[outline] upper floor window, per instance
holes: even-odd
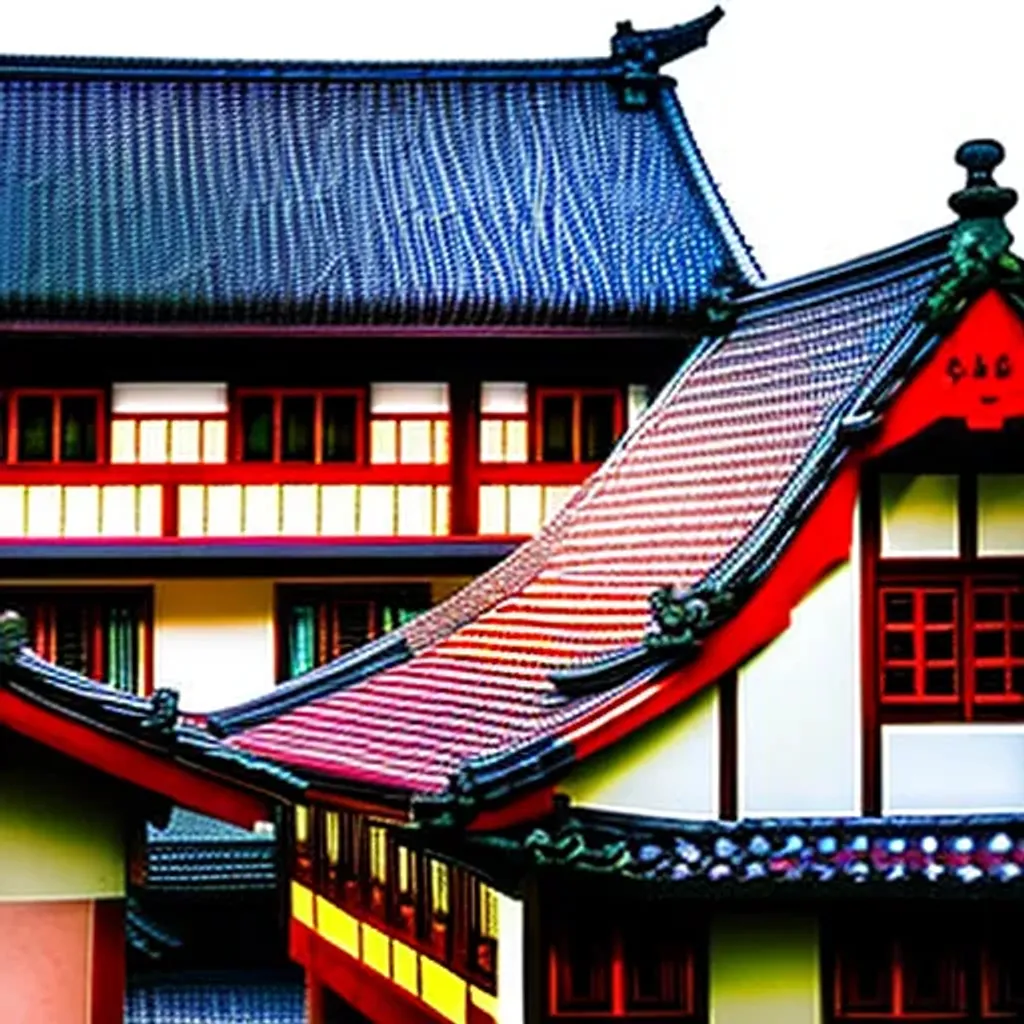
[[[6,461],[28,464],[39,463],[94,463],[101,458],[102,395],[95,391],[26,391],[15,391],[0,399],[0,420],[2,424],[0,450]]]
[[[111,395],[111,463],[173,464],[224,463],[227,459],[228,389],[226,384],[185,382],[179,383],[114,383]]]
[[[236,458],[245,462],[304,463],[354,463],[360,461],[362,445],[362,393],[357,391],[257,391],[239,391],[238,400]]]
[[[430,591],[428,585],[382,585],[375,587],[329,585],[285,586],[278,587],[278,627],[279,679],[289,679],[335,659],[350,650],[398,627],[430,606]]]
[[[613,389],[539,389],[537,395],[538,414],[537,423],[537,449],[539,462],[558,462],[593,463],[602,461],[607,457],[623,430],[622,402],[620,393]]]
[[[697,1020],[701,1002],[698,996],[696,938],[659,923],[649,915],[615,923],[613,916],[602,919],[583,913],[567,914],[557,925],[549,950],[549,1014],[552,1019],[629,1019],[654,1016],[660,1021]]]
[[[877,485],[876,517],[867,539],[876,584],[871,608],[876,690],[884,711],[905,718],[916,707],[969,718],[1024,713],[1024,476],[966,471],[958,474],[880,474]]]
[[[0,593],[0,604],[21,613],[26,621],[30,643],[40,656],[67,669],[132,693],[145,693],[149,688],[150,602],[148,590],[11,589],[4,588]]]
[[[370,462],[376,464],[447,464],[449,460],[450,432],[450,406],[449,389],[446,383],[424,382],[377,383],[370,386]]]

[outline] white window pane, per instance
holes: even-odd
[[[577,490],[575,485],[569,486],[544,486],[543,507],[543,522],[547,523],[556,515]]]
[[[25,535],[26,501],[25,486],[13,485],[0,486],[0,537],[19,537]]]
[[[628,386],[627,422],[630,427],[639,419],[650,403],[650,396],[648,386],[633,384]]]
[[[282,489],[282,533],[287,536],[317,536],[317,525],[318,489],[316,485],[285,485]],[[350,501],[351,516],[354,521],[354,501]]]
[[[959,553],[958,478],[954,475],[883,474],[881,478],[881,553],[883,557],[954,557]]]
[[[65,488],[64,497],[64,535],[68,537],[94,537],[99,535],[100,519],[100,492],[98,486],[70,486]]]
[[[483,420],[480,425],[480,461],[490,463],[500,463],[505,461],[505,422],[501,420]]]
[[[104,537],[132,537],[137,535],[137,519],[136,512],[137,488],[130,485],[112,485],[102,487],[101,498],[101,531]]]
[[[370,426],[370,462],[377,464],[391,464],[397,462],[398,435],[397,424],[394,420],[372,420]]]
[[[151,464],[167,463],[168,457],[168,420],[144,420],[139,422],[139,462]]]
[[[29,486],[28,491],[28,527],[27,532],[30,537],[59,537],[61,533],[61,513],[62,505],[60,486]]]
[[[242,489],[240,485],[212,485],[207,488],[207,534],[211,536],[239,536],[242,530]]]
[[[479,532],[483,534],[506,535],[508,531],[507,502],[507,487],[500,485],[484,485],[479,488]]]
[[[172,463],[198,463],[200,459],[200,433],[201,423],[197,420],[175,420],[170,423],[171,440],[170,449],[171,454],[170,459]]]
[[[321,513],[320,534],[326,536],[352,536],[356,534],[358,499],[358,488],[354,485],[333,485],[320,488]]]
[[[135,420],[129,419],[125,420],[114,420],[111,424],[111,463],[135,463],[137,458],[136,441],[137,425]]]
[[[532,535],[540,528],[542,517],[542,494],[540,485],[514,485],[509,487],[509,533],[513,535]]]
[[[433,463],[440,465],[449,464],[450,458],[449,425],[447,420],[434,420],[433,425]]]
[[[179,536],[186,537],[197,537],[206,535],[205,516],[205,494],[206,488],[200,485],[184,485],[179,488],[178,529]]]
[[[395,531],[395,487],[388,485],[367,485],[359,487],[359,507],[358,534],[365,536],[384,536],[393,535]]]
[[[524,463],[528,461],[528,423],[524,420],[508,420],[505,427],[505,441],[506,461],[510,463]]]
[[[430,536],[433,531],[433,490],[432,486],[402,485],[397,488],[398,494],[398,534],[406,536]]]
[[[202,430],[202,462],[209,464],[227,462],[227,422],[223,420],[208,420],[203,423]]]
[[[376,383],[370,385],[370,415],[396,415],[412,413],[447,413],[449,409],[448,383],[414,382],[412,383]]]
[[[485,415],[524,414],[528,412],[528,388],[526,382],[482,382],[481,388],[480,412]]]
[[[200,383],[186,382],[176,383],[114,383],[112,390],[112,412],[116,415],[180,415],[223,414],[228,412],[228,386],[222,383]]]
[[[400,423],[399,434],[399,461],[406,464],[428,464],[432,462],[433,455],[432,448],[432,424],[430,420],[405,420]]]
[[[1014,556],[1024,554],[1024,474],[981,474],[978,478],[978,554],[984,556]]]
[[[138,536],[151,537],[160,536],[163,531],[163,491],[161,485],[146,485],[138,488]]]
[[[279,535],[280,530],[279,520],[280,498],[280,488],[276,485],[247,485],[244,490],[244,506],[243,531],[246,535],[267,537]]]
[[[434,533],[438,536],[447,536],[450,532],[450,488],[445,485],[434,487],[435,516],[434,521]]]

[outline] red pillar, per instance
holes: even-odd
[[[478,492],[476,468],[478,460],[479,424],[479,381],[455,380],[450,385],[451,419],[451,499],[450,534],[457,536],[475,536],[478,532]]]
[[[95,900],[92,905],[91,1001],[91,1014],[88,1024],[123,1024],[126,980],[125,922],[125,902],[120,899]]]

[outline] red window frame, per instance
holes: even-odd
[[[107,407],[106,394],[102,389],[86,388],[52,389],[28,388],[15,388],[0,394],[0,398],[6,417],[6,448],[2,462],[10,465],[27,466],[42,466],[62,464],[95,466],[107,462]],[[77,399],[86,398],[94,400],[96,409],[96,451],[94,460],[62,460],[61,447],[62,404],[65,399]],[[21,460],[19,456],[19,422],[20,400],[28,398],[42,398],[51,400],[53,404],[51,434],[51,457],[47,460]]]
[[[602,397],[611,398],[613,403],[613,446],[622,437],[625,427],[624,403],[622,390],[618,388],[604,388],[582,387],[571,388],[557,387],[537,387],[530,390],[533,425],[533,456],[535,462],[545,462],[544,455],[544,401],[550,398],[571,398],[573,403],[572,428],[572,459],[559,464],[568,465],[577,464],[598,465],[603,459],[586,461],[582,458],[583,450],[583,400],[589,397]]]
[[[650,1024],[703,1020],[704,1002],[699,984],[703,960],[697,953],[705,944],[696,932],[677,932],[660,928],[650,914],[616,920],[613,909],[606,907],[609,916],[602,920],[579,910],[564,910],[548,945],[548,1018],[552,1021],[571,1021],[580,1024],[616,1020],[643,1020]],[[589,994],[573,999],[569,994],[573,984],[574,956],[580,942],[590,947],[591,960],[583,964],[589,971],[592,980]],[[674,995],[659,1000],[644,997],[638,989],[639,971],[654,965]],[[652,945],[661,951],[655,956]]]
[[[367,397],[365,388],[237,388],[232,391],[229,409],[229,434],[228,449],[230,462],[251,467],[286,464],[290,461],[282,458],[283,429],[283,401],[289,398],[312,398],[314,402],[313,435],[313,461],[295,460],[296,464],[359,466],[366,464],[367,428]],[[325,398],[346,397],[355,399],[355,460],[350,462],[337,462],[323,459],[323,411]],[[243,401],[250,398],[268,398],[272,400],[272,452],[270,460],[244,459],[245,438],[243,412]]]

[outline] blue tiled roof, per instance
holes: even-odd
[[[275,838],[259,834],[180,808],[175,808],[165,829],[148,826],[146,887],[151,890],[168,891],[212,892],[265,890],[275,887],[278,875]]]
[[[752,283],[761,276],[702,161],[670,79],[654,77],[648,105],[624,110],[619,97],[628,62],[622,55],[598,60],[509,64],[343,65],[106,61],[48,58],[0,58],[0,316],[364,325],[590,325],[675,323],[693,312],[721,276]]]
[[[238,971],[213,974],[186,972],[146,975],[130,979],[126,995],[125,1024],[261,1024],[306,1024],[303,983],[291,973]]]

